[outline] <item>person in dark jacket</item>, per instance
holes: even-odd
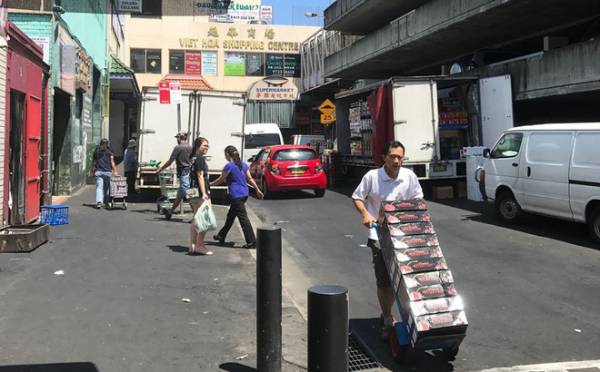
[[[248,182],[256,191],[256,196],[263,199],[264,195],[250,175],[248,165],[241,161],[239,152],[235,147],[230,145],[225,148],[225,157],[229,163],[224,168],[220,177],[209,185],[216,186],[221,184],[226,181],[228,188],[230,202],[230,206],[224,226],[214,238],[222,245],[225,241],[226,236],[232,226],[236,216],[241,224],[246,243],[243,248],[256,248],[256,240],[254,232],[246,211],[245,204],[249,195]]]
[[[103,203],[106,204],[108,201],[111,175],[119,176],[114,160],[114,154],[110,148],[108,139],[102,138],[93,155],[93,161],[91,173],[96,178],[96,208],[100,209]]]

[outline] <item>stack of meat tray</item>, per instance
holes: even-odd
[[[382,248],[391,281],[412,347],[420,349],[443,349],[458,352],[458,347],[465,336],[468,325],[461,297],[457,295],[452,274],[444,257],[425,202],[420,199],[382,202],[382,213],[384,221],[379,231]]]

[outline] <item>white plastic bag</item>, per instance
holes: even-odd
[[[194,225],[197,230],[201,232],[209,231],[217,229],[217,224],[215,215],[211,207],[209,202],[205,201],[199,208],[194,216]]]

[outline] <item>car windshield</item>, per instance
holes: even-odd
[[[308,149],[288,149],[286,150],[282,150],[275,154],[273,160],[289,161],[306,160],[313,160],[317,158],[317,155],[315,151]]]
[[[276,133],[268,133],[264,134],[247,134],[245,137],[245,149],[255,149],[273,145],[280,145],[281,143],[280,136]]]

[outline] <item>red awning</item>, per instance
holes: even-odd
[[[212,86],[200,75],[192,75],[174,74],[165,75],[160,82],[171,82],[176,81],[180,83],[182,90],[190,90],[194,91],[201,90],[213,90]]]

